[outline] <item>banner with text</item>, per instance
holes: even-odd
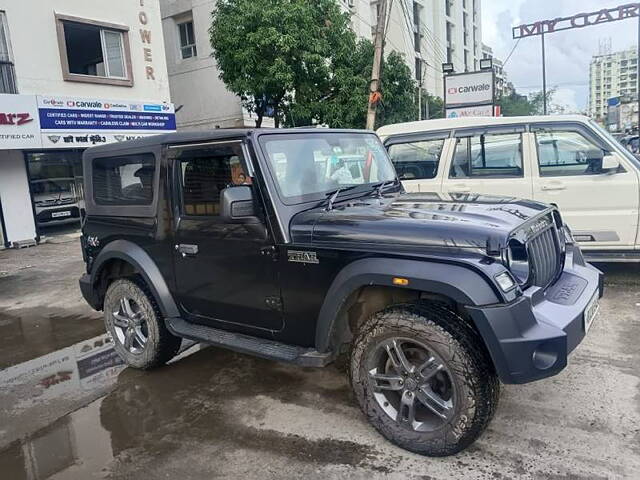
[[[444,77],[445,87],[445,105],[447,108],[487,104],[492,104],[494,100],[494,91],[493,70],[483,71],[463,74],[447,75]]]

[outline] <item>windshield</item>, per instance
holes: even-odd
[[[635,167],[640,169],[640,160],[625,148],[606,130],[600,126],[596,121],[590,120],[589,122],[593,128],[599,132],[609,143],[616,147],[616,151],[623,154]]]
[[[324,133],[286,134],[264,135],[259,139],[268,161],[270,169],[285,203],[292,204],[322,199],[329,193],[337,189],[351,186],[366,189],[378,184],[395,180],[396,174],[384,148],[375,134],[337,133]]]

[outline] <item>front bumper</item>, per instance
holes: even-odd
[[[568,354],[585,338],[584,311],[594,295],[603,296],[603,273],[585,262],[578,246],[568,245],[564,268],[561,276],[555,283],[545,290],[538,287],[531,287],[524,291],[522,296],[510,304],[487,307],[466,307],[484,339],[500,379],[504,383],[525,383],[555,375],[566,367]]]

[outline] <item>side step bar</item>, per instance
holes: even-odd
[[[181,318],[174,318],[166,319],[167,326],[172,333],[177,336],[217,346],[238,352],[278,361],[309,367],[323,367],[335,360],[332,353],[321,353],[315,350],[286,344],[275,341],[227,331],[188,322]]]
[[[582,252],[586,261],[593,263],[617,263],[640,262],[640,251],[625,252],[605,251],[583,251]]]

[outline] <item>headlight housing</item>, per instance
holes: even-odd
[[[507,267],[516,280],[521,286],[526,285],[530,278],[531,274],[531,269],[527,250],[525,244],[514,238],[513,238],[508,242],[507,255]]]

